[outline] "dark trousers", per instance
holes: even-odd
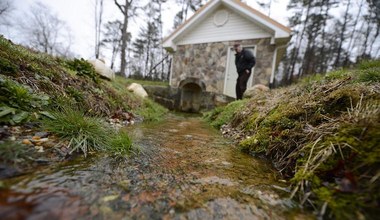
[[[249,78],[251,74],[251,72],[247,73],[245,72],[241,72],[243,73],[238,73],[238,76],[236,84],[236,98],[237,100],[241,100],[243,97],[243,95],[247,88],[247,83]]]

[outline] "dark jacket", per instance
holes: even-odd
[[[251,73],[251,70],[254,66],[256,62],[254,57],[251,51],[247,50],[243,48],[243,50],[239,53],[235,54],[235,63],[237,70],[238,73],[241,73],[248,69]]]

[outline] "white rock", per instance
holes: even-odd
[[[104,60],[98,59],[94,60],[88,60],[88,62],[92,64],[94,67],[96,72],[102,76],[108,78],[106,79],[113,80],[115,78],[115,74],[114,71],[107,66],[105,64]]]
[[[127,89],[132,92],[141,97],[144,98],[148,97],[148,95],[144,88],[143,88],[141,84],[136,83],[132,83]]]

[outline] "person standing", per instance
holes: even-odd
[[[255,65],[256,61],[254,56],[251,51],[245,49],[241,46],[242,45],[238,43],[234,45],[235,53],[236,51],[235,58],[235,63],[238,75],[237,81],[236,84],[236,99],[240,101],[243,97],[243,95],[247,88],[247,83],[252,71],[252,69]]]

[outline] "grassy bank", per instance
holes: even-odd
[[[82,59],[66,59],[45,54],[15,44],[0,36],[0,158],[4,161],[15,163],[34,159],[23,154],[38,151],[43,152],[48,150],[66,153],[80,152],[86,155],[91,152],[98,151],[104,151],[120,155],[130,154],[132,147],[132,143],[127,134],[115,128],[115,124],[123,125],[143,120],[147,121],[158,120],[165,114],[167,110],[150,100],[137,97],[126,89],[129,84],[127,80],[120,77],[113,81],[108,81],[101,79],[92,66],[86,61]],[[47,132],[50,138],[44,138],[34,134],[40,131]],[[57,143],[47,145],[43,142],[48,139]]]
[[[324,76],[317,75],[304,79],[298,83],[289,87],[273,90],[269,92],[260,92],[250,99],[232,103],[225,108],[217,109],[204,116],[215,126],[221,129],[224,134],[236,140],[241,150],[253,155],[264,156],[272,161],[275,167],[288,179],[292,189],[291,196],[307,207],[312,207],[318,215],[330,218],[341,219],[352,219],[373,218],[379,214],[380,184],[380,61],[369,61],[360,63],[356,69],[342,70],[331,72]]]

